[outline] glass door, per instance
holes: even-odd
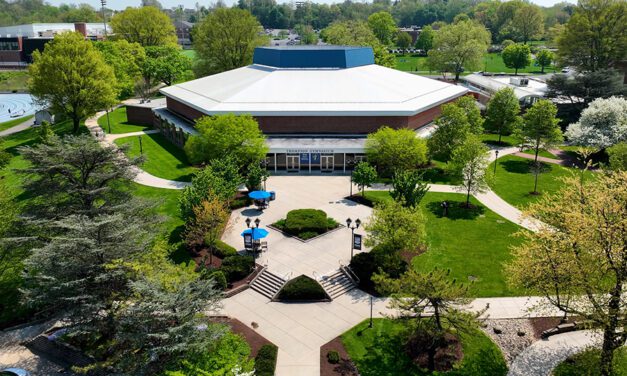
[[[322,155],[320,159],[320,164],[321,172],[332,172],[334,168],[334,156],[332,155]]]
[[[298,172],[300,169],[300,159],[299,155],[287,155],[287,172]]]

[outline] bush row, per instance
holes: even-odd
[[[380,270],[384,271],[390,276],[394,278],[399,278],[401,274],[407,270],[408,264],[400,257],[398,252],[389,251],[379,246],[373,248],[370,252],[365,252],[355,255],[351,261],[350,266],[353,271],[360,280],[360,287],[366,290],[370,290],[374,289],[374,284],[371,279],[372,275]]]
[[[266,344],[261,347],[255,359],[255,374],[258,376],[274,376],[276,364],[278,349],[276,345]]]

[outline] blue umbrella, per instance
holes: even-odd
[[[250,234],[252,231],[253,236],[253,240],[257,240],[262,239],[268,236],[269,232],[265,229],[261,228],[256,228],[252,229],[248,229],[244,230],[241,234],[242,237],[246,234]]]
[[[257,200],[261,200],[270,198],[271,196],[271,194],[269,192],[265,191],[253,191],[248,194],[248,196],[252,199]]]

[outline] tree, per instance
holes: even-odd
[[[603,336],[600,365],[600,374],[608,376],[613,374],[612,363],[614,352],[627,341],[627,332],[621,329],[627,326],[627,296],[624,291],[627,284],[627,236],[625,231],[625,219],[627,215],[627,171],[616,171],[587,180],[576,177],[567,178],[560,191],[531,205],[526,213],[546,224],[537,231],[520,233],[525,241],[513,249],[514,260],[506,267],[512,285],[524,287],[534,294],[542,294],[548,303],[568,314],[579,316],[604,332]]]
[[[569,141],[578,145],[595,147],[599,149],[603,149],[620,142],[627,141],[627,99],[619,97],[613,97],[606,99],[598,99],[592,102],[583,112],[578,122],[569,125],[565,135]]]
[[[423,197],[425,196],[429,189],[429,185],[423,180],[423,174],[416,171],[397,170],[394,175],[392,181],[392,190],[389,192],[392,198],[406,207],[418,207]]]
[[[362,192],[362,197],[365,197],[365,187],[369,187],[375,182],[377,178],[377,174],[376,169],[366,162],[361,162],[357,164],[352,173],[352,180],[359,188]]]
[[[562,140],[562,134],[556,118],[557,108],[553,103],[547,100],[539,100],[532,105],[525,114],[523,118],[524,120],[521,127],[522,135],[532,141],[534,152],[535,178],[533,194],[537,194],[537,189],[538,177],[540,170],[540,166],[538,162],[538,154],[541,147],[547,147]]]
[[[246,169],[245,178],[245,183],[248,190],[251,191],[257,190],[261,188],[263,182],[268,178],[269,174],[267,168],[260,163],[250,163]]]
[[[554,59],[554,54],[549,50],[545,48],[542,48],[536,55],[536,62],[541,68],[541,72],[544,73],[545,67],[550,66],[552,63]]]
[[[394,129],[384,126],[375,132],[368,135],[365,148],[368,160],[375,165],[382,176],[391,176],[396,169],[408,170],[417,168],[424,165],[427,161],[427,148],[424,140],[416,136],[415,132],[409,129]]]
[[[365,46],[372,47],[376,64],[392,68],[395,66],[395,59],[393,55],[388,52],[387,47],[380,42],[375,35],[366,22],[360,21],[343,21],[336,22],[324,29],[321,33],[322,38],[326,43],[336,45]]]
[[[531,54],[529,46],[524,44],[512,44],[505,48],[502,53],[502,58],[504,63],[507,67],[511,69],[515,69],[515,75],[517,75],[518,70],[526,67],[531,64]]]
[[[544,16],[540,7],[532,4],[522,4],[516,11],[511,23],[512,31],[517,40],[521,41],[526,45],[527,41],[542,36],[544,28]]]
[[[623,60],[627,53],[627,3],[620,0],[583,0],[578,3],[574,13],[566,25],[564,30],[558,39],[558,56],[562,64],[575,67],[580,71],[593,71],[616,67],[616,64]]]
[[[461,191],[465,191],[467,195],[466,202],[466,207],[470,208],[470,195],[485,192],[488,188],[486,172],[489,163],[488,156],[489,150],[478,137],[474,135],[470,135],[465,141],[453,151],[451,161],[452,169],[456,175],[462,179],[462,184],[457,188]]]
[[[94,45],[102,54],[106,63],[113,68],[117,83],[117,89],[121,98],[126,98],[134,95],[134,85],[141,76],[141,69],[146,58],[146,54],[144,49],[139,43],[130,43],[124,39],[112,41],[103,41],[95,42]]]
[[[152,46],[146,47],[146,58],[142,66],[142,72],[145,79],[155,82],[163,82],[167,87],[171,85],[182,78],[191,68],[191,60],[187,57],[181,54],[180,49],[175,46],[170,45],[166,46]]]
[[[381,44],[386,45],[386,46],[391,44],[395,35],[397,31],[396,23],[390,13],[385,11],[380,11],[370,15],[367,20],[369,28],[370,28]]]
[[[184,188],[179,200],[179,206],[182,218],[187,221],[194,216],[194,207],[198,206],[203,202],[214,196],[220,200],[229,203],[233,198],[236,193],[239,186],[243,183],[243,179],[239,173],[237,164],[232,157],[227,157],[221,160],[214,160],[211,164],[200,171],[192,178],[191,185]]]
[[[442,106],[441,114],[436,118],[435,123],[437,127],[427,141],[430,156],[439,160],[444,161],[450,160],[453,150],[465,142],[466,138],[471,134],[469,122],[464,109],[452,103]]]
[[[205,17],[193,30],[193,43],[198,59],[195,66],[196,76],[202,76],[208,74],[213,74],[245,66],[252,63],[254,48],[267,44],[267,37],[260,35],[262,27],[255,17],[246,10],[235,8],[219,8]]]
[[[609,167],[614,170],[618,170],[627,171],[627,142],[622,142],[607,148],[607,152],[609,157]]]
[[[67,32],[56,36],[52,42],[46,44],[43,54],[36,50],[33,54],[33,63],[29,68],[30,79],[28,83],[29,90],[39,103],[51,107],[54,112],[67,115],[72,121],[74,133],[78,132],[81,121],[97,112],[99,109],[109,107],[115,103],[117,94],[115,89],[117,85],[113,70],[106,62],[90,41],[85,40],[81,33]]]
[[[40,217],[58,218],[63,215],[78,214],[92,217],[103,213],[107,213],[130,200],[132,196],[126,184],[136,176],[133,169],[142,159],[130,159],[120,156],[118,148],[113,146],[100,146],[96,140],[89,135],[59,137],[52,137],[48,143],[42,143],[32,146],[19,148],[21,155],[31,164],[19,172],[26,174],[25,187],[36,199],[29,200],[29,212]]]
[[[519,126],[522,120],[520,116],[520,106],[519,101],[512,88],[505,87],[497,91],[490,99],[487,105],[485,124],[486,129],[499,135],[498,143],[500,144],[503,135],[511,134],[516,127]]]
[[[217,312],[222,294],[215,286],[214,280],[197,279],[177,284],[172,288],[167,288],[160,284],[140,279],[131,283],[134,300],[123,302],[116,320],[116,338],[112,345],[114,354],[113,359],[116,371],[126,374],[161,374],[165,369],[178,364],[188,358],[195,358],[201,356],[209,349],[214,349],[227,329],[223,326],[209,321],[204,312]]]
[[[468,334],[478,327],[477,319],[484,311],[473,314],[462,312],[461,307],[470,303],[468,296],[468,287],[451,278],[449,270],[435,269],[429,272],[420,272],[410,267],[399,279],[389,278],[385,273],[372,276],[378,290],[391,296],[390,307],[401,312],[402,316],[416,320],[418,325],[418,331],[413,339],[416,346],[428,354],[428,370],[435,371],[435,358],[438,348],[447,345],[443,337],[448,333],[464,333]]]
[[[225,201],[223,201],[218,197],[210,193],[209,197],[196,206],[192,207],[193,215],[188,220],[185,225],[185,232],[184,237],[187,245],[190,249],[195,250],[204,245],[208,246],[209,256],[209,264],[211,265],[213,261],[213,255],[217,242],[224,231],[226,225],[230,216],[230,212]]]
[[[476,100],[472,95],[464,95],[456,100],[453,104],[461,109],[465,112],[468,123],[470,127],[470,132],[477,135],[483,134],[484,129],[483,128],[484,120]]]
[[[406,32],[401,31],[397,33],[396,42],[397,47],[401,48],[402,50],[406,49],[411,45],[412,39],[410,34]]]
[[[174,26],[170,18],[163,12],[159,9],[153,6],[146,6],[138,8],[127,7],[124,11],[114,14],[110,21],[111,28],[116,37],[124,39],[132,43],[138,43],[144,47],[153,46],[176,45],[177,39]]]
[[[431,26],[425,26],[421,31],[417,39],[415,47],[424,51],[425,54],[429,54],[427,53],[432,49],[435,32]]]
[[[393,200],[387,200],[374,207],[372,215],[368,223],[364,226],[369,235],[366,239],[365,244],[372,247],[379,247],[389,252],[414,251],[425,241],[425,219],[419,207],[405,207],[399,203]]]
[[[196,128],[199,133],[189,138],[184,147],[185,152],[192,163],[210,162],[215,159],[223,158],[228,155],[232,155],[240,169],[246,167],[252,163],[257,163],[265,158],[268,148],[265,142],[265,137],[259,128],[257,121],[251,115],[243,115],[225,114],[227,115],[205,116],[196,121]]]
[[[473,69],[480,66],[481,60],[490,42],[490,34],[483,26],[472,21],[462,21],[455,24],[447,25],[441,28],[435,35],[433,42],[433,48],[429,52],[428,62],[431,67],[442,72],[453,72],[455,75],[455,81],[459,81],[459,75],[465,70]]]
[[[316,45],[318,42],[318,36],[314,30],[310,25],[306,25],[298,24],[294,28],[300,37],[300,44],[307,45]]]

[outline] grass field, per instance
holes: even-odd
[[[503,264],[511,260],[510,246],[520,244],[520,239],[512,236],[520,227],[506,220],[483,206],[472,197],[470,202],[476,207],[472,209],[461,208],[460,204],[465,203],[465,195],[453,193],[438,193],[429,192],[420,203],[426,218],[425,222],[428,250],[424,253],[413,258],[413,265],[419,270],[429,271],[436,267],[451,270],[451,277],[465,283],[471,283],[470,292],[473,296],[480,297],[514,296],[522,294],[521,290],[512,289],[506,282],[506,277],[503,271]],[[375,201],[392,199],[387,191],[366,191],[366,197]],[[441,202],[446,200],[450,204],[448,217],[442,217]]]
[[[420,56],[413,56],[408,54],[406,55],[396,55],[396,69],[404,71],[410,71],[419,72],[423,74],[432,74],[436,75],[440,73],[433,71],[430,72],[426,62],[428,57]],[[486,53],[480,67],[474,71],[481,71],[497,73],[515,73],[514,69],[507,68],[504,63],[500,53]],[[534,66],[535,61],[532,61],[531,65],[523,69],[519,69],[518,73],[524,73],[541,74],[541,70],[539,66]],[[557,68],[553,66],[551,67],[545,67],[545,73],[554,73]],[[461,75],[472,73],[472,71],[466,71]]]
[[[0,92],[11,92],[15,91],[24,92],[28,90],[27,85],[28,78],[29,76],[27,71],[4,71],[0,73]]]
[[[531,194],[534,187],[534,175],[531,169],[533,161],[531,160],[509,155],[498,159],[495,179],[491,183],[491,187],[495,193],[509,203],[520,208],[525,208],[528,204],[536,201],[542,197],[558,191],[563,185],[562,179],[569,176],[576,176],[579,170],[565,167],[554,164],[543,163],[543,172],[539,175],[538,184],[538,195]],[[592,177],[594,173],[587,171],[583,175],[587,177]],[[488,167],[489,171],[493,171],[494,166],[494,162]]]
[[[190,58],[195,58],[196,54],[195,50],[191,49],[186,49],[188,50],[183,49],[185,50],[181,50],[181,54]]]
[[[14,119],[1,123],[0,124],[0,131],[3,131],[12,127],[20,124],[34,117],[34,115],[29,115],[27,116],[26,116]]]
[[[106,114],[98,118],[98,123],[101,128],[107,133],[109,133],[108,120],[110,123],[111,127],[111,134],[119,134],[142,131],[151,127],[129,123],[127,118],[126,111],[126,107],[122,106],[117,108],[109,113],[109,120],[108,119]]]
[[[396,376],[411,375],[415,376],[442,375],[441,373],[432,373],[418,368],[407,354],[405,344],[412,332],[413,325],[410,321],[399,319],[373,319],[373,328],[369,328],[369,322],[366,320],[352,328],[341,336],[342,341],[351,359],[356,365],[361,376]],[[463,352],[463,358],[456,368],[444,374],[451,376],[476,375],[504,376],[507,368],[501,352],[494,342],[479,330],[475,330],[472,334],[461,336]]]
[[[574,355],[558,365],[554,370],[552,376],[600,376],[600,350],[596,349],[589,349]],[[613,364],[614,366],[614,376],[627,376],[627,347],[623,347],[615,351]]]
[[[145,161],[141,167],[144,170],[158,177],[171,180],[184,181],[191,181],[192,176],[196,169],[190,165],[185,155],[184,151],[175,146],[160,134],[141,135],[143,156],[145,157]],[[127,155],[135,157],[140,155],[139,136],[133,136],[115,140],[116,145],[128,145],[129,149],[126,152]]]

